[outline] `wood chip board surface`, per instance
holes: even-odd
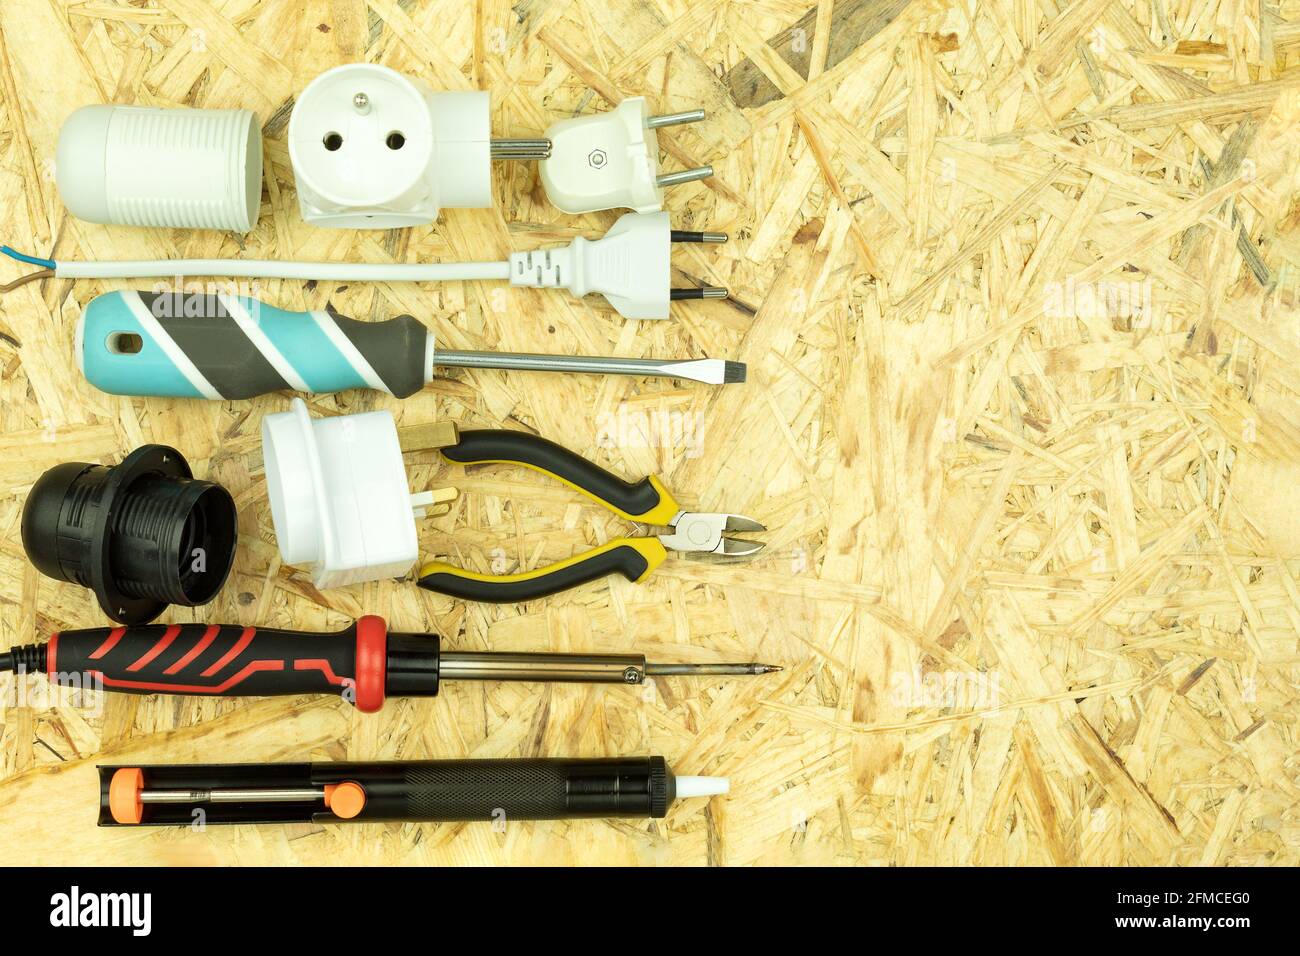
[[[531,429],[632,478],[658,473],[687,507],[747,513],[769,526],[767,551],[749,564],[715,565],[675,557],[640,586],[616,578],[526,606],[465,605],[394,581],[320,592],[276,555],[260,450],[261,416],[287,408],[289,394],[227,403],[109,397],[85,384],[72,359],[75,320],[96,293],[142,283],[46,280],[0,295],[0,647],[105,622],[88,591],[41,577],[23,557],[19,515],[34,479],[60,461],[114,462],[144,442],[172,444],[237,498],[241,547],[229,585],[209,607],[171,610],[164,619],[334,629],[366,611],[464,649],[642,652],[657,660],[772,660],[787,670],[761,679],[660,679],[647,688],[452,684],[435,700],[401,700],[368,717],[335,700],[54,696],[8,681],[1,711],[0,863],[1203,864],[1300,863],[1297,678],[1300,674],[1300,378],[1300,205],[1300,1],[1236,4],[1221,0],[822,0],[576,0],[479,1],[321,0],[0,0],[0,238],[53,258],[243,257],[391,261],[489,258],[602,233],[618,213],[568,217],[549,205],[531,164],[497,164],[495,209],[447,211],[434,226],[378,233],[312,229],[300,219],[285,135],[295,94],[327,66],[379,62],[445,89],[490,89],[495,136],[524,136],[639,94],[660,112],[706,107],[708,122],[660,131],[666,168],[713,164],[715,177],[667,192],[676,227],[729,231],[729,245],[676,247],[673,284],[726,285],[731,300],[676,303],[670,322],[624,322],[599,299],[462,282],[440,285],[261,282],[255,294],[284,309],[334,308],[365,320],[412,312],[449,348],[746,360],[749,384],[723,388],[656,380],[454,370],[405,402],[359,392],[310,399],[316,416],[389,408],[403,426],[437,421]],[[681,772],[730,775],[731,796],[678,804],[665,820],[354,827],[97,830],[95,763],[641,754],[662,753]],[[255,109],[265,129],[261,221],[250,235],[97,226],[71,218],[59,200],[53,169],[58,126],[75,107],[102,102]],[[421,552],[478,567],[534,568],[626,532],[626,525],[538,475],[501,468],[467,474],[417,454],[407,457],[412,489],[458,487],[450,513],[421,523]],[[0,282],[29,268],[5,263]]]

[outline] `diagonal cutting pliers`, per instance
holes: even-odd
[[[764,547],[763,542],[731,537],[728,532],[765,531],[763,524],[740,514],[689,512],[680,506],[658,478],[651,475],[635,483],[626,481],[556,443],[528,433],[513,430],[487,429],[461,431],[457,443],[440,449],[446,460],[464,465],[514,464],[547,474],[630,521],[671,529],[665,534],[618,538],[579,555],[527,572],[495,575],[472,572],[440,561],[422,566],[417,583],[426,589],[467,600],[495,602],[521,602],[536,599],[617,573],[634,582],[642,581],[665,560],[670,550],[692,556],[751,557]]]

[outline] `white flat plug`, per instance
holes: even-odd
[[[538,164],[542,182],[549,199],[560,210],[573,214],[625,208],[645,213],[663,209],[664,188],[705,178],[714,174],[711,166],[660,174],[657,128],[704,120],[703,109],[651,117],[644,97],[624,99],[613,111],[561,121],[549,129],[545,135],[551,142],[551,156]]]
[[[274,529],[281,557],[286,564],[309,569],[317,589],[404,576],[416,561],[418,548],[415,522],[435,500],[433,492],[410,494],[397,429],[391,414],[385,411],[312,419],[303,400],[294,398],[289,412],[265,416],[262,425],[263,455]]]
[[[668,319],[671,300],[727,297],[727,289],[715,287],[672,289],[670,255],[673,242],[718,243],[728,241],[726,233],[673,231],[666,212],[623,214],[602,238],[594,241],[579,237],[564,247],[511,254],[509,265],[512,286],[540,288],[564,287],[577,297],[599,292],[626,319]]]
[[[433,222],[442,208],[482,208],[492,205],[491,166],[492,159],[539,159],[547,154],[550,144],[544,140],[493,140],[490,135],[489,96],[486,92],[434,92],[425,82],[377,64],[357,63],[332,68],[314,79],[297,99],[289,123],[289,150],[303,220],[319,226],[343,228],[397,228]]]

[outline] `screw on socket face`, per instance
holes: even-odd
[[[353,98],[353,104],[357,111],[363,114],[369,113],[369,102],[368,95],[363,92],[357,92]]]
[[[598,169],[604,167],[608,161],[608,157],[604,150],[600,149],[593,149],[588,157],[588,162],[591,167]]]

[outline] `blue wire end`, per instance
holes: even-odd
[[[19,252],[6,245],[0,245],[0,252],[14,259],[25,263],[40,266],[52,270],[56,269],[57,265],[55,260],[36,257]]]

